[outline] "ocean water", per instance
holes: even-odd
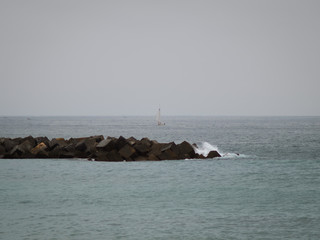
[[[156,126],[154,117],[0,117],[0,137],[45,136],[70,138],[96,135],[134,137],[138,138],[147,137],[163,142],[174,141],[178,143],[185,140],[198,145],[198,151],[206,152],[216,148],[224,157],[216,159],[149,162],[95,162],[77,159],[0,159],[0,239],[173,239],[320,239],[320,117],[165,117],[166,126]]]

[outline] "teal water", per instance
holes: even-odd
[[[220,159],[150,162],[93,162],[84,160],[50,159],[0,159],[0,239],[176,239],[320,239],[320,159],[318,151],[320,144],[320,118],[167,118],[165,128],[158,128],[148,124],[153,122],[145,117],[137,118],[37,118],[33,120],[18,118],[9,119],[0,119],[0,132],[6,136],[28,135],[53,137],[57,134],[64,137],[93,135],[97,133],[114,136],[143,136],[165,141],[186,139],[198,143],[205,141],[217,146],[220,152],[231,153]],[[239,158],[233,153],[240,153]]]

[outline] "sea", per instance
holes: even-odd
[[[38,240],[137,239],[184,239],[320,239],[320,117],[234,117],[212,116],[163,116],[164,126],[157,126],[154,116],[80,117],[31,117],[0,117],[0,137],[46,136],[50,138],[62,137],[67,139],[73,137],[85,137],[97,135],[133,137],[140,139],[144,137],[161,142],[179,142],[186,141],[197,144],[197,152],[206,154],[211,150],[216,150],[223,156],[220,158],[197,160],[191,159],[172,161],[120,162],[97,162],[84,159],[0,159],[0,240]]]

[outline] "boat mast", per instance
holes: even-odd
[[[159,107],[157,115],[157,122],[158,126],[165,125],[165,123],[162,123],[160,118],[161,114],[160,111],[160,107]]]
[[[160,116],[160,108],[159,106],[157,117],[157,121],[158,125],[161,125]]]

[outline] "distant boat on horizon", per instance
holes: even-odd
[[[157,113],[157,125],[160,126],[165,125],[165,123],[163,122],[161,122],[161,113],[160,106]]]

